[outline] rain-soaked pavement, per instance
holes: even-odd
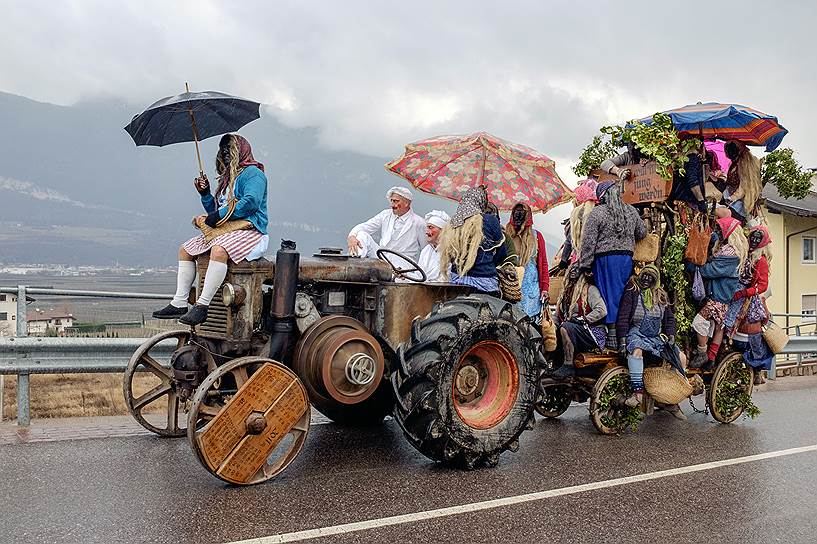
[[[660,413],[646,420],[637,434],[611,438],[595,433],[584,406],[573,406],[557,421],[539,421],[535,429],[524,434],[519,452],[503,454],[499,467],[466,472],[437,467],[407,445],[393,420],[374,430],[349,430],[329,424],[313,426],[303,453],[279,479],[249,489],[226,486],[197,465],[185,439],[164,439],[148,436],[44,442],[0,446],[0,541],[18,543],[200,542],[215,543],[249,539],[255,544],[280,541],[275,535],[374,520],[370,525],[340,528],[341,533],[309,542],[711,542],[817,542],[817,517],[814,512],[817,495],[817,448],[786,452],[782,450],[817,445],[817,376],[783,379],[756,392],[754,400],[763,412],[757,421],[742,419],[731,425],[719,425],[703,414],[691,414],[687,423]],[[715,462],[726,461],[723,466],[706,466],[655,475],[656,471]],[[488,510],[475,502],[517,497]],[[776,457],[733,461],[744,456],[783,451]],[[437,510],[465,504],[464,513]],[[518,496],[549,490],[553,493],[526,497]],[[564,489],[581,484],[594,484],[585,489]],[[287,536],[296,541],[313,533]],[[632,480],[610,481],[632,475]],[[383,518],[410,514],[397,520]]]

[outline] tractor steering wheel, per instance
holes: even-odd
[[[418,263],[406,256],[398,252],[385,248],[381,248],[376,251],[377,258],[389,264],[396,276],[404,278],[414,282],[421,283],[427,281],[427,276]],[[401,259],[410,265],[410,268],[400,268],[386,256],[392,254]],[[413,272],[419,272],[422,277],[419,279],[405,275]]]

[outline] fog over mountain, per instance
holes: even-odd
[[[189,220],[202,209],[191,183],[198,171],[192,142],[159,148],[137,147],[122,128],[141,107],[110,100],[85,101],[73,106],[58,106],[0,92],[0,243],[0,262],[10,262],[153,266],[175,264],[178,243],[195,234]],[[270,249],[273,253],[281,237],[296,240],[303,252],[312,252],[321,245],[343,245],[350,226],[386,207],[385,189],[404,182],[383,169],[389,158],[326,149],[319,144],[316,130],[288,128],[264,114],[240,131],[253,145],[255,158],[265,164],[269,181]],[[454,211],[452,202],[421,194],[416,197],[415,208],[420,214],[434,208]],[[211,181],[215,180],[213,160],[219,138],[212,138],[202,143],[203,159]],[[558,236],[549,236],[550,244],[559,244]]]

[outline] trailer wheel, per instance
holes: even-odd
[[[753,376],[751,368],[746,364],[741,353],[733,352],[726,355],[716,367],[709,386],[707,390],[706,401],[713,418],[718,422],[727,424],[736,420],[744,411],[745,403],[751,396],[753,389]]]
[[[458,465],[470,469],[482,464],[494,466],[503,450],[516,451],[520,434],[534,425],[533,411],[537,393],[537,379],[543,363],[541,336],[533,325],[507,302],[487,295],[468,295],[435,305],[428,317],[414,319],[410,341],[399,346],[397,354],[399,365],[392,374],[392,385],[395,397],[394,416],[410,443],[422,453],[434,461]]]
[[[632,394],[627,367],[617,366],[606,371],[601,375],[595,384],[589,406],[590,417],[593,424],[600,433],[609,435],[622,433],[628,430],[637,430],[638,425],[643,418],[643,413],[640,407],[629,407],[623,402]]]
[[[573,399],[573,393],[570,385],[562,383],[553,383],[543,374],[540,379],[539,385],[540,387],[535,406],[536,411],[545,418],[556,418],[563,414],[569,407]]]

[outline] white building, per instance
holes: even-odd
[[[16,332],[17,295],[0,293],[0,336],[13,336]]]
[[[27,312],[28,335],[45,335],[49,329],[54,330],[60,336],[64,335],[66,327],[72,327],[74,323],[74,319],[73,315],[61,310],[52,310],[30,309]]]

